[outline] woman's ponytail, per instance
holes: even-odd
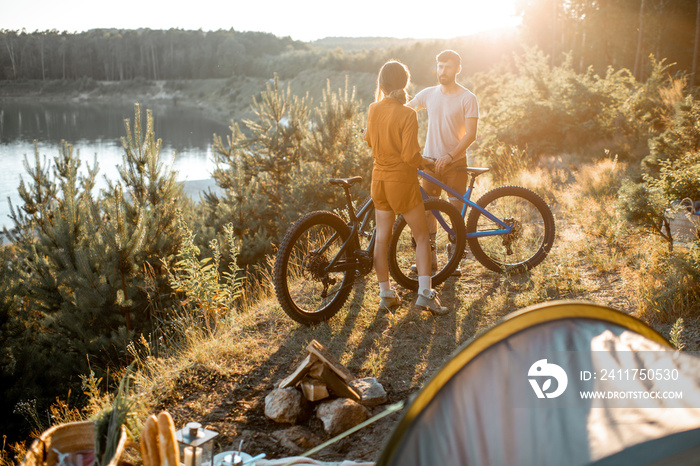
[[[387,96],[396,100],[400,102],[401,104],[405,104],[407,101],[407,93],[405,89],[398,89],[391,91]]]

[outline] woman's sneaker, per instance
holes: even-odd
[[[449,313],[447,307],[441,306],[439,299],[435,290],[431,289],[430,291],[424,292],[419,293],[415,305],[415,307],[421,310],[426,310],[430,312],[434,315],[445,315]]]
[[[384,290],[380,291],[380,301],[379,306],[380,310],[388,311],[393,312],[393,310],[401,304],[401,299],[394,289],[390,290]]]

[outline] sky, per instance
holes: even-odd
[[[372,0],[356,0],[345,3],[328,0],[200,0],[184,3],[171,0],[126,0],[106,2],[91,0],[0,0],[0,29],[35,31],[53,30],[79,32],[97,28],[149,29],[226,30],[268,32],[281,37],[290,36],[294,40],[311,41],[327,37],[378,37],[447,39],[519,24],[519,19],[514,16],[514,0],[443,0],[436,5],[429,1],[403,3]]]

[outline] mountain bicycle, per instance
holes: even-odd
[[[469,248],[475,259],[488,269],[500,273],[520,273],[531,269],[543,261],[551,249],[555,236],[555,226],[553,214],[544,200],[534,192],[525,188],[516,186],[502,186],[487,192],[475,202],[471,199],[477,177],[489,171],[490,168],[460,167],[455,169],[466,173],[468,180],[466,193],[462,195],[423,171],[418,171],[419,176],[437,185],[462,202],[461,217],[466,217],[466,235]],[[399,285],[413,290],[417,289],[417,278],[410,267],[415,264],[414,243],[405,221],[400,217],[395,224],[389,253],[389,269],[391,275]],[[438,258],[442,255],[454,255],[453,251],[438,251]],[[424,199],[428,196],[421,186]]]
[[[350,191],[352,186],[362,181],[362,177],[329,179],[331,184],[342,188],[345,193],[347,221],[331,211],[317,211],[308,213],[295,222],[286,233],[279,247],[274,268],[274,283],[276,295],[284,311],[297,322],[308,325],[330,319],[340,310],[348,298],[355,280],[372,272],[375,237],[375,209],[371,198],[365,201],[356,213]],[[428,199],[424,201],[425,208],[437,219],[438,228],[433,247],[445,250],[449,248],[456,251],[463,251],[466,246],[466,234],[464,220],[458,209],[445,200]],[[450,277],[459,264],[461,253],[450,256],[441,255],[431,279],[434,287]],[[403,219],[400,215],[395,224],[395,229]],[[394,246],[393,251],[401,250]]]

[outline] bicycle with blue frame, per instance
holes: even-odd
[[[519,186],[502,186],[488,191],[475,202],[471,200],[477,177],[490,170],[488,168],[460,167],[455,169],[465,173],[468,179],[466,192],[462,195],[423,171],[419,171],[419,176],[439,186],[452,197],[462,201],[461,217],[466,217],[466,242],[474,258],[489,270],[501,273],[520,273],[531,269],[543,261],[551,249],[555,236],[555,224],[553,215],[547,203],[533,191]],[[399,216],[394,228],[389,254],[389,268],[391,276],[402,286],[411,289],[417,289],[417,278],[410,267],[415,263],[415,244],[404,219]],[[441,257],[455,255],[454,251],[440,249],[436,253],[439,262]],[[428,199],[425,191],[421,188],[424,199]],[[458,254],[461,261],[462,254]]]
[[[274,267],[274,283],[276,295],[284,311],[294,320],[306,325],[328,320],[340,310],[348,298],[357,279],[373,271],[373,258],[375,239],[375,207],[370,197],[356,211],[350,191],[352,186],[362,181],[361,177],[331,179],[330,183],[343,189],[345,193],[346,207],[345,219],[333,211],[314,211],[303,216],[290,227],[280,244]],[[449,247],[462,252],[466,245],[465,222],[458,209],[445,200],[427,198],[424,202],[425,207],[437,220],[437,230],[434,245],[443,251]],[[462,254],[449,256],[440,256],[432,280],[434,287],[449,278],[459,264]],[[400,225],[403,217],[399,216],[394,226]],[[412,286],[404,281],[404,286],[415,289],[418,285]],[[394,251],[400,250],[393,246]],[[393,277],[400,283],[398,277]]]

